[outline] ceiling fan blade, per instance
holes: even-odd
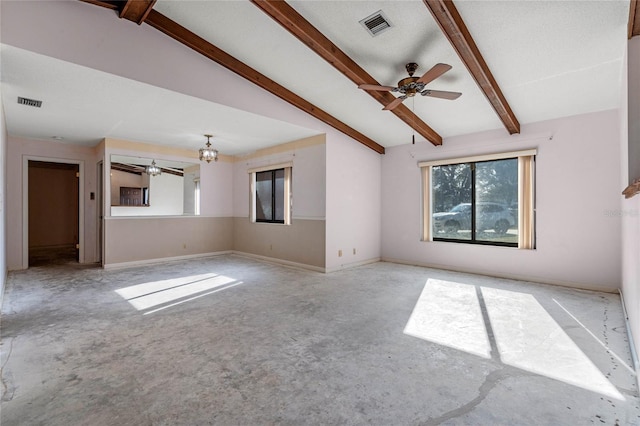
[[[439,77],[443,74],[451,69],[452,67],[451,65],[439,63],[434,66],[421,77],[416,82],[421,83],[427,84],[432,81]]]
[[[453,100],[457,99],[458,98],[463,94],[459,92],[444,91],[427,89],[422,92],[421,91],[421,95],[444,99]]]
[[[362,84],[358,86],[359,89],[377,91],[392,91],[397,88],[389,86],[382,86],[370,84]]]
[[[391,102],[382,109],[385,110],[391,110],[395,108],[403,102],[406,98],[406,96],[400,96],[393,101]]]

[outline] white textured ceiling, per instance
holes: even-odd
[[[96,140],[106,136],[193,148],[203,143],[189,138],[210,131],[219,136],[221,153],[234,154],[314,134],[311,130],[246,113],[220,105],[7,47],[2,50],[2,90],[9,131],[13,134],[41,138],[62,134],[70,140]],[[456,5],[520,124],[619,107],[629,1],[483,1],[456,1]],[[453,65],[453,69],[427,87],[464,93],[457,101],[420,97],[404,103],[443,137],[447,137],[503,127],[495,112],[467,71],[421,0],[383,1],[290,1],[293,7],[383,85],[394,85],[405,76],[404,64],[411,61],[419,64],[418,76],[439,61]],[[381,110],[382,106],[248,1],[191,1],[159,0],[154,8],[387,148],[410,142],[413,131],[391,112]],[[41,98],[45,95],[52,109],[39,115],[36,127],[32,117],[23,116],[14,99],[17,95]],[[395,27],[372,38],[358,21],[379,10],[384,11]],[[211,117],[225,118],[211,123]]]
[[[455,4],[480,48],[486,61],[521,123],[528,123],[554,118],[616,108],[620,105],[621,82],[623,59],[626,49],[626,36],[629,8],[629,1],[463,1]]]
[[[11,135],[42,139],[49,139],[61,135],[66,143],[93,146],[105,137],[197,150],[206,143],[205,134],[213,134],[212,145],[224,154],[234,155],[315,135],[319,132],[236,109],[52,58],[2,44],[2,93],[8,131]],[[36,108],[18,104],[18,96],[42,100],[42,108]]]

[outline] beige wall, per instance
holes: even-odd
[[[325,266],[325,220],[309,220],[293,219],[291,225],[264,223],[253,223],[247,218],[234,218],[233,226],[234,232],[234,251],[257,255],[320,268],[324,270]]]
[[[158,259],[206,254],[231,250],[233,245],[233,218],[196,217],[118,218],[112,217],[105,220],[105,267],[131,262],[143,262]]]

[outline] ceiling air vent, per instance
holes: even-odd
[[[383,12],[380,10],[373,14],[359,21],[367,30],[372,36],[376,36],[390,28],[391,28],[392,24]]]
[[[42,101],[20,97],[18,97],[18,104],[40,108],[42,104]]]

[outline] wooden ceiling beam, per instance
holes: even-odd
[[[138,8],[139,5],[133,6],[133,0],[125,2],[117,0],[79,0],[88,3],[118,11],[120,16],[129,19],[137,17],[153,27],[179,42],[282,99],[382,155],[385,153],[385,148],[371,139],[292,92],[200,37],[158,12],[152,9],[156,0],[143,0],[139,3],[147,3],[144,13],[128,11],[124,9]]]
[[[632,37],[640,35],[640,1],[636,0],[631,0],[630,3],[629,17],[628,26],[628,38],[631,39]]]
[[[357,85],[364,84],[381,85],[363,69],[353,60],[289,5],[285,1],[277,0],[252,0],[253,3],[311,49]],[[404,105],[400,105],[391,111],[418,133],[435,145],[442,145],[442,137]],[[395,96],[388,92],[374,91],[367,91],[368,94],[385,106],[395,100]]]
[[[151,10],[145,20],[146,23],[177,41],[192,49],[213,61],[246,79],[305,112],[336,129],[375,151],[381,154],[385,153],[384,147],[297,95],[209,42],[170,19],[155,10]]]
[[[422,0],[431,13],[441,29],[452,45],[474,79],[489,101],[510,134],[520,133],[520,125],[491,72],[454,4],[451,0]]]
[[[120,9],[121,3],[119,0],[79,0],[83,2],[84,2],[109,9],[118,11]]]
[[[119,17],[125,19],[135,22],[139,25],[143,23],[155,4],[157,0],[80,0],[80,1],[117,11]]]
[[[121,6],[119,14],[120,18],[128,19],[129,20],[135,22],[139,25],[143,23],[155,4],[157,0],[128,0]]]

